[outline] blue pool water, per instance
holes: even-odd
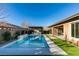
[[[45,40],[44,36],[39,35],[41,36],[36,36],[30,35],[25,38],[21,40],[19,40],[13,44],[5,48],[35,48],[39,47],[39,48],[43,47],[44,48],[48,48],[49,47]]]
[[[51,55],[50,50],[49,52],[49,47],[43,35],[34,35],[30,34],[32,35],[27,35],[26,37],[22,38],[11,44],[3,48],[0,48],[0,55]]]

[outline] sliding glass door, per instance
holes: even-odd
[[[63,35],[63,27],[59,28],[58,29],[58,33],[59,37],[61,35]]]
[[[76,23],[72,23],[71,26],[71,33],[72,37],[79,38],[79,22],[74,22]]]

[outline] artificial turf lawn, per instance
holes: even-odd
[[[66,40],[60,40],[62,39],[55,37],[57,38],[53,39],[50,38],[50,35],[46,34],[46,36],[50,39],[52,40],[50,41],[52,41],[61,48],[70,56],[79,56],[79,48],[70,43],[65,41]]]

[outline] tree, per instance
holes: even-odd
[[[9,9],[5,7],[6,6],[0,5],[0,21],[5,22],[7,22],[6,17],[7,19],[9,15],[7,10]]]
[[[29,27],[29,23],[25,21],[22,22],[22,27],[24,28],[28,28]]]

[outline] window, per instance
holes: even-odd
[[[63,35],[63,27],[59,28],[58,29],[58,35]]]
[[[79,38],[79,22],[76,22],[76,38]]]
[[[74,22],[76,23],[72,23],[71,26],[71,33],[72,37],[74,37],[79,38],[79,22]]]
[[[71,34],[73,38],[74,36],[74,24],[71,24]]]

